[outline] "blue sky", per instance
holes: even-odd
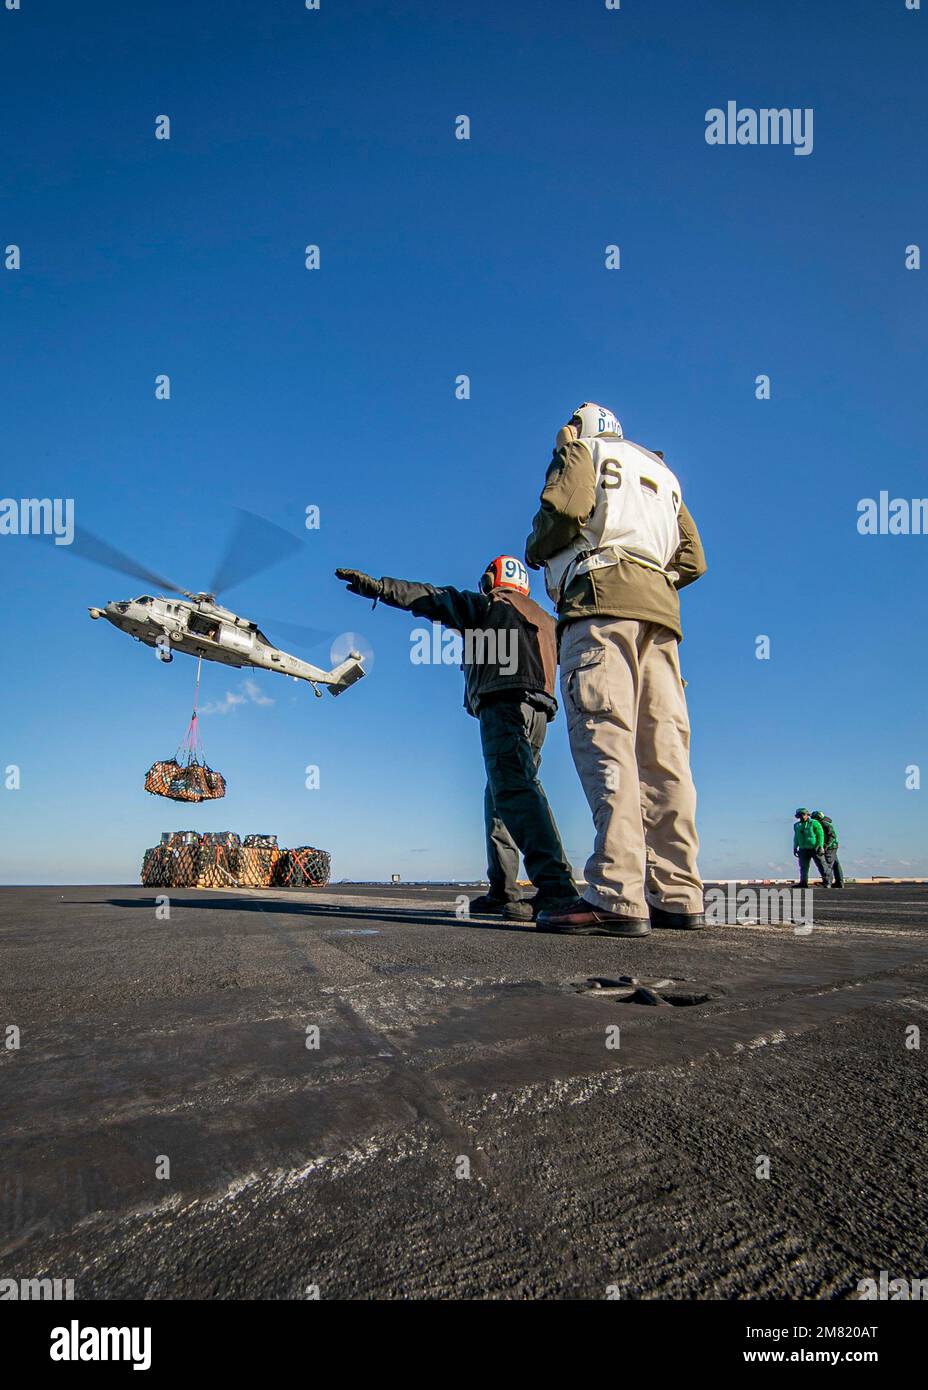
[[[926,241],[924,64],[928,15],[874,0],[665,3],[416,3],[270,3],[24,4],[0,15],[0,114],[4,134],[0,244],[22,247],[22,269],[0,272],[4,496],[73,496],[79,522],[191,588],[205,585],[238,505],[300,532],[307,504],[322,510],[299,555],[227,594],[229,603],[274,634],[273,615],[367,638],[376,658],[370,677],[337,701],[270,675],[205,667],[203,701],[221,704],[250,674],[260,695],[202,721],[208,760],[229,779],[226,800],[190,810],[142,792],[145,768],[175,749],[189,716],[195,665],[182,656],[168,666],[85,610],[141,589],[31,537],[0,537],[5,596],[2,764],[21,767],[21,789],[0,791],[0,879],[10,882],[134,881],[143,850],[166,828],[258,830],[331,849],[337,878],[467,878],[483,871],[479,729],[462,711],[459,671],[410,664],[410,617],[348,596],[331,574],[336,565],[470,587],[492,554],[523,549],[556,430],[580,400],[599,400],[618,412],[628,436],[666,452],[704,539],[710,574],[682,597],[704,875],[788,874],[793,807],[820,804],[836,819],[850,872],[927,873],[925,791],[905,790],[906,766],[928,767],[924,583],[927,536],[858,535],[859,498],[925,495],[925,273],[905,270],[905,246]],[[709,147],[704,113],[727,102],[814,110],[814,152],[805,158],[784,147]],[[550,729],[542,773],[572,861],[584,864],[592,832],[560,719]],[[154,377],[171,374],[172,400],[155,401]],[[171,115],[172,140],[154,140],[155,116]],[[306,244],[321,246],[321,270],[303,268]],[[622,269],[605,270],[604,247],[620,245]],[[454,139],[455,116],[470,116],[471,140]],[[770,374],[772,399],[755,399],[757,374]],[[471,400],[454,399],[458,374],[471,377]],[[320,766],[321,788],[304,789],[306,765]],[[771,660],[755,659],[757,635],[771,637]]]

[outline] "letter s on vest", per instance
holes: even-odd
[[[682,493],[678,479],[660,458],[633,442],[612,436],[594,438],[582,437],[579,442],[590,450],[596,476],[596,498],[593,512],[577,539],[568,547],[551,557],[546,566],[546,588],[555,604],[575,575],[617,564],[624,557],[663,572],[681,544],[678,519]]]

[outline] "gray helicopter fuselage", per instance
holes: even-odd
[[[90,608],[91,618],[103,617],[120,630],[162,653],[164,660],[170,660],[176,651],[237,668],[252,667],[273,671],[312,683],[346,688],[365,674],[358,654],[354,653],[332,671],[326,671],[275,647],[256,626],[208,598],[188,599],[143,595],[133,600],[108,603],[105,608]]]

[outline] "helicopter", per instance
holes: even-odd
[[[217,594],[264,570],[300,546],[299,541],[287,531],[249,512],[241,512],[239,524],[217,569],[209,591],[191,592],[147,569],[82,527],[75,527],[71,553],[115,571],[142,579],[160,592],[88,608],[92,620],[104,619],[145,645],[155,649],[161,660],[169,663],[177,652],[234,667],[260,668],[309,682],[320,699],[323,685],[336,697],[366,675],[362,653],[353,649],[330,670],[324,670],[277,647],[256,624],[217,602]],[[276,627],[299,642],[315,644],[327,634],[315,629],[277,621]]]

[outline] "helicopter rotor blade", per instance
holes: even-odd
[[[160,591],[184,594],[185,590],[164,577],[150,570],[83,527],[75,526],[72,544],[67,548],[75,555],[108,569],[138,579]]]
[[[251,512],[238,508],[239,518],[216,569],[210,588],[211,593],[216,594],[229,589],[254,576],[292,554],[302,546],[300,540],[288,531]]]
[[[325,642],[330,642],[335,634],[330,630],[326,630],[300,624],[284,621],[274,618],[269,625],[273,634],[278,634],[289,644],[309,648],[313,648]]]

